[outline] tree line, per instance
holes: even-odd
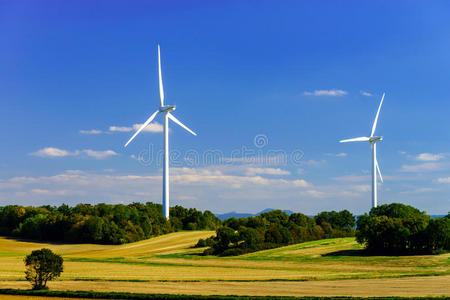
[[[216,230],[222,223],[211,211],[202,212],[192,208],[188,209],[178,206],[170,207],[170,221],[163,218],[161,205],[148,202],[144,204],[139,203],[111,205],[102,203],[96,205],[84,204],[79,204],[73,207],[64,204],[58,207],[52,206],[43,206],[37,207],[12,205],[0,207],[0,235],[13,236],[38,240],[80,243],[122,244],[141,240],[167,233],[184,230]]]
[[[73,207],[64,204],[58,207],[52,206],[43,206],[37,207],[12,205],[0,207],[0,235],[14,236],[39,240],[78,243],[120,244],[133,242],[167,233],[184,230],[216,230],[216,236],[197,242],[197,247],[208,247],[202,254],[226,256],[236,255],[308,241],[330,238],[354,236],[370,252],[384,254],[440,253],[450,251],[450,214],[441,218],[431,218],[425,213],[411,206],[395,203],[374,208],[368,213],[355,218],[348,210],[323,212],[312,217],[299,213],[288,214],[279,210],[270,211],[257,216],[241,218],[232,218],[222,221],[209,211],[202,212],[192,208],[188,209],[178,206],[170,208],[170,221],[163,218],[161,205],[148,202],[144,204],[139,203],[112,205],[101,203],[96,205],[80,204]]]
[[[212,255],[227,256],[236,255],[298,243],[302,242],[327,238],[346,237],[355,235],[355,217],[347,210],[340,211],[322,212],[314,217],[309,217],[300,213],[294,213],[290,215],[280,210],[274,210],[257,216],[244,218],[231,218],[224,221],[223,226],[216,230],[216,235],[205,240],[201,239],[196,246],[199,247],[209,247],[202,253],[205,255]]]
[[[369,252],[384,254],[426,254],[441,253],[450,251],[450,213],[444,217],[431,219],[429,215],[411,206],[397,203],[386,205],[382,205],[371,210],[369,214],[365,214],[358,217],[356,238],[358,242],[364,245]]]
[[[356,236],[357,241],[364,246],[367,253],[400,255],[413,254],[436,254],[450,251],[450,213],[444,217],[432,219],[429,215],[411,206],[394,203],[372,208],[369,214],[358,216],[355,225],[355,217],[347,210],[340,211],[322,212],[314,217],[309,217],[300,213],[296,213],[289,215],[279,210],[268,212],[256,217],[240,218],[231,218],[224,221],[223,226],[216,230],[216,236],[198,242],[196,247],[208,247],[202,254],[207,255],[231,256],[308,241],[328,238]]]

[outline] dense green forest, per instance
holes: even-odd
[[[355,229],[355,217],[346,210],[339,212],[322,212],[312,218],[297,212],[290,215],[278,210],[265,213],[255,217],[241,218],[231,218],[224,221],[223,226],[216,230],[216,236],[198,242],[197,247],[208,247],[203,254],[225,256],[236,255],[308,241],[328,238],[352,236],[356,233],[357,241],[364,246],[368,252],[379,254],[424,254],[441,253],[450,251],[450,214],[445,217],[431,219],[429,215],[411,206],[395,203],[387,205],[382,205],[371,210],[369,214],[358,216]]]
[[[313,218],[300,213],[294,213],[290,215],[280,210],[274,210],[257,216],[244,218],[232,218],[225,220],[223,226],[217,229],[216,236],[204,240],[200,239],[196,247],[209,247],[204,251],[204,255],[214,255],[225,256],[238,255],[264,249],[268,249],[307,241],[328,238],[354,236],[355,232],[355,218],[349,211],[345,210],[338,212],[333,211],[329,212],[322,212]]]
[[[369,214],[365,214],[358,217],[357,224],[357,239],[359,243],[366,245],[367,250],[371,252],[385,254],[405,254],[428,253],[440,253],[450,251],[450,213],[445,217],[431,219],[429,215],[411,206],[396,203],[386,205],[382,205],[371,210]]]
[[[78,204],[74,208],[64,204],[58,207],[50,206],[28,207],[13,205],[0,207],[0,235],[14,236],[18,237],[49,241],[59,241],[77,243],[88,243],[119,244],[137,241],[166,233],[183,230],[216,230],[222,222],[209,211],[202,212],[195,209],[188,209],[178,206],[170,207],[170,222],[162,216],[162,208],[161,204],[148,203],[144,204],[134,203],[127,205],[110,205],[101,203],[96,205],[84,204]]]

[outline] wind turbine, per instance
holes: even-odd
[[[377,159],[376,152],[376,143],[384,138],[380,136],[374,136],[381,107],[386,93],[383,93],[375,119],[373,124],[371,133],[369,137],[361,137],[349,139],[341,140],[340,143],[351,142],[369,142],[371,146],[372,152],[372,207],[377,207],[377,171],[379,175],[382,182],[383,180],[380,169]]]
[[[169,136],[168,119],[170,119],[177,124],[192,134],[196,136],[197,134],[182,123],[170,113],[176,109],[176,105],[165,105],[164,100],[164,93],[162,80],[161,67],[160,51],[160,47],[158,44],[158,62],[159,84],[160,106],[135,133],[125,145],[124,147],[126,147],[143,129],[148,126],[157,115],[161,113],[163,116],[164,123],[163,127],[164,145],[164,154],[163,177],[163,192],[162,190],[163,213],[164,217],[169,218]]]

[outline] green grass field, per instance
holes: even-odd
[[[49,284],[51,289],[64,290],[84,290],[153,293],[227,295],[334,296],[450,296],[450,254],[422,256],[361,256],[361,246],[352,238],[328,239],[257,252],[237,257],[206,257],[198,255],[204,250],[191,248],[199,239],[211,236],[214,232],[197,231],[174,233],[135,243],[115,246],[107,245],[75,244],[47,244],[4,238],[0,238],[0,288],[29,288],[29,284],[24,280],[23,257],[32,250],[46,247],[64,256],[65,270],[60,279]]]

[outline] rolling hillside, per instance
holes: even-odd
[[[29,284],[23,280],[23,256],[35,249],[47,247],[64,256],[65,262],[65,270],[59,281],[49,283],[52,289],[108,290],[138,292],[154,292],[198,294],[283,295],[343,295],[368,296],[367,291],[377,296],[396,295],[418,296],[423,295],[450,295],[450,291],[446,284],[450,279],[449,254],[433,256],[405,256],[401,257],[375,256],[360,256],[358,250],[362,248],[351,238],[330,239],[310,242],[233,257],[220,258],[199,256],[203,249],[190,248],[200,239],[210,236],[215,232],[195,231],[174,233],[135,243],[114,246],[108,245],[76,244],[58,244],[36,243],[0,237],[0,284],[5,287],[28,288]]]

